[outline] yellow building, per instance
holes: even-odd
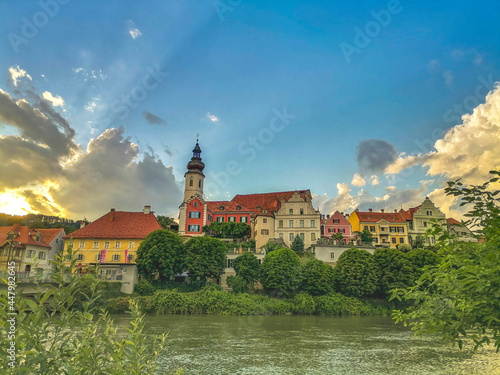
[[[408,235],[408,230],[406,221],[401,214],[396,212],[392,213],[386,213],[382,210],[381,212],[373,212],[370,208],[369,212],[360,212],[357,210],[352,213],[349,218],[353,232],[361,232],[366,228],[372,235],[373,240],[372,245],[381,245],[395,247],[399,244],[409,244]]]
[[[155,230],[163,229],[152,212],[150,206],[145,206],[143,212],[134,212],[116,211],[113,209],[95,221],[66,236],[65,251],[71,245],[76,253],[78,267],[84,270],[89,266],[98,263],[102,265],[107,264],[119,265],[135,263],[137,251],[140,244],[146,237],[150,233]]]

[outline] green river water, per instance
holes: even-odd
[[[500,356],[492,347],[474,352],[467,350],[462,351],[443,343],[435,337],[416,337],[407,328],[394,324],[390,318],[378,317],[330,317],[308,316],[255,316],[163,315],[147,317],[148,333],[158,334],[165,331],[169,332],[169,344],[167,353],[161,359],[162,370],[170,370],[183,368],[186,374],[448,374],[452,375],[469,374],[500,374]]]

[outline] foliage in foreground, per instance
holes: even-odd
[[[128,328],[118,328],[107,313],[96,309],[96,304],[100,299],[99,281],[89,274],[85,283],[86,293],[82,293],[83,288],[75,288],[79,278],[75,276],[68,277],[64,272],[72,269],[76,259],[67,268],[60,257],[56,262],[60,271],[52,276],[58,285],[42,285],[33,299],[23,298],[20,289],[17,290],[14,306],[17,312],[15,316],[15,358],[15,367],[9,366],[11,341],[9,337],[10,325],[7,320],[13,317],[8,314],[10,305],[6,290],[0,291],[0,366],[5,374],[148,374],[155,373],[157,366],[157,358],[166,346],[165,335],[151,338],[144,334],[144,317],[135,301],[127,301],[127,308],[132,316]],[[83,294],[85,300],[78,306],[74,305]],[[74,255],[69,249],[69,256]]]
[[[500,191],[492,191],[491,186],[499,180],[500,171],[491,171],[490,173],[497,176],[483,184],[466,187],[458,180],[447,184],[446,194],[461,198],[461,205],[472,205],[472,209],[465,215],[471,219],[466,224],[478,227],[476,234],[485,242],[477,244],[458,242],[442,231],[439,240],[441,247],[439,251],[443,258],[436,268],[425,269],[415,286],[402,290],[393,291],[393,298],[413,303],[412,307],[394,312],[393,316],[396,321],[411,326],[416,333],[433,332],[440,334],[444,339],[456,343],[462,349],[464,339],[473,339],[476,348],[486,344],[492,344],[500,351],[500,211],[498,195]],[[435,227],[434,231],[438,233],[441,227]]]

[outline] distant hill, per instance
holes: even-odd
[[[67,235],[68,234],[80,228],[80,222],[83,221],[87,223],[89,221],[85,218],[81,220],[75,220],[53,216],[38,214],[29,214],[21,216],[0,213],[0,226],[9,226],[15,224],[15,223],[29,226],[32,228],[64,228]]]

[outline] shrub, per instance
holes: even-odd
[[[358,297],[362,297],[371,295],[377,290],[377,278],[375,265],[373,255],[366,250],[361,250],[354,247],[343,252],[334,268],[335,282],[337,291],[347,296]]]

